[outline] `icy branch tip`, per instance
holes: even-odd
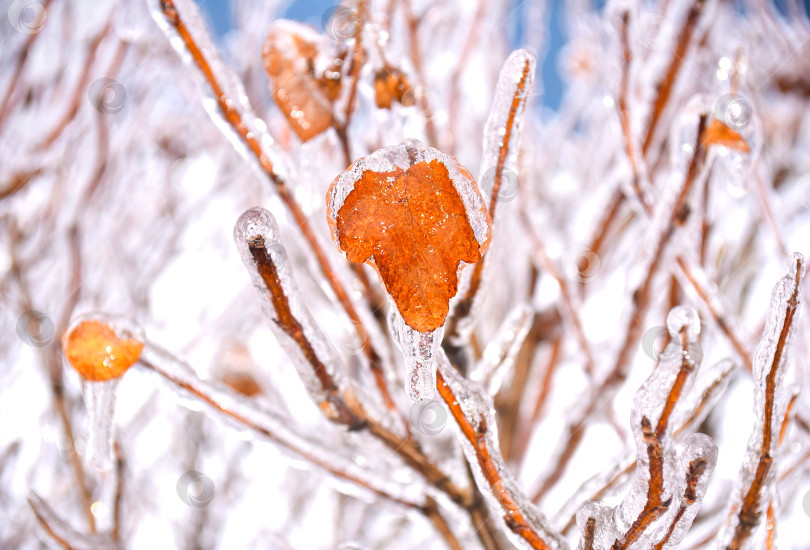
[[[270,212],[261,207],[255,207],[248,210],[241,215],[234,226],[234,240],[240,252],[246,252],[249,245],[260,238],[265,242],[272,242],[277,240],[279,236],[279,230],[277,222]]]
[[[791,257],[789,269],[789,273],[790,277],[796,281],[797,285],[801,282],[805,274],[805,266],[803,256],[800,252],[794,252]]]
[[[677,335],[685,331],[688,342],[695,342],[700,332],[700,321],[698,313],[694,308],[687,306],[677,306],[670,311],[667,317],[667,327],[670,333]]]
[[[62,339],[63,352],[69,364],[87,381],[98,382],[119,378],[138,360],[144,345],[144,335],[142,329],[130,319],[100,313],[81,315],[72,322]]]

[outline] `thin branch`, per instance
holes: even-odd
[[[285,180],[279,175],[270,158],[271,154],[261,139],[261,135],[256,128],[249,128],[248,123],[255,124],[255,120],[247,120],[253,115],[240,113],[236,106],[235,98],[230,98],[217,78],[212,65],[195,40],[186,24],[181,18],[173,0],[159,0],[163,21],[179,38],[192,61],[211,90],[221,117],[245,146],[248,152],[258,163],[259,168],[272,185],[281,200],[295,221],[313,253],[322,272],[339,302],[355,326],[358,337],[363,343],[363,350],[368,360],[376,383],[386,405],[392,412],[396,408],[387,386],[381,358],[368,338],[364,338],[364,325],[337,274],[333,269],[310,224],[307,216],[295,199]]]

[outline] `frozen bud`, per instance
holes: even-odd
[[[700,321],[698,313],[694,308],[687,306],[677,306],[670,311],[667,317],[667,327],[670,333],[677,335],[685,331],[688,342],[696,342],[700,331]]]
[[[120,377],[137,361],[143,348],[144,337],[142,329],[129,319],[101,313],[95,313],[81,316],[75,319],[63,336],[62,341],[63,352],[69,364],[87,381],[106,381]]]

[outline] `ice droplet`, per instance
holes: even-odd
[[[241,252],[244,248],[246,252],[248,242],[254,240],[260,236],[266,241],[274,241],[278,240],[279,232],[278,224],[270,212],[263,208],[259,207],[254,207],[244,212],[238,219],[234,227],[234,239]]]
[[[670,311],[667,317],[667,328],[673,335],[677,335],[685,330],[688,342],[692,342],[696,341],[700,332],[700,321],[698,313],[694,308],[687,306],[677,306]]]

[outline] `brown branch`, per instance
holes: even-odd
[[[348,135],[348,129],[354,109],[359,81],[359,76],[366,59],[366,54],[362,42],[362,38],[365,22],[369,15],[367,7],[366,0],[358,0],[357,11],[357,20],[355,26],[354,45],[349,72],[351,83],[344,114],[343,121],[335,126],[336,131],[343,151],[345,167],[347,167],[352,163],[352,159]]]
[[[473,425],[462,409],[459,401],[439,370],[436,383],[439,394],[447,405],[463,436],[475,451],[477,466],[485,479],[492,494],[501,504],[504,514],[502,518],[509,529],[516,535],[524,540],[531,548],[541,550],[550,550],[550,546],[533,528],[527,519],[523,516],[520,506],[505,486],[498,467],[492,457],[486,438],[488,426],[485,418],[481,418],[477,426]]]
[[[410,49],[411,57],[416,74],[422,86],[422,92],[417,99],[425,119],[425,127],[428,143],[431,147],[438,147],[438,142],[437,131],[433,119],[433,113],[426,94],[426,83],[419,45],[418,29],[420,20],[414,15],[411,3],[413,0],[403,0],[401,2],[406,21],[406,25],[409,33]]]
[[[681,500],[681,504],[664,537],[654,546],[654,550],[662,550],[670,539],[678,523],[685,513],[689,506],[694,505],[697,500],[697,485],[704,474],[708,465],[706,458],[698,458],[690,462],[686,476],[686,485],[683,496]]]
[[[586,524],[584,536],[584,550],[594,550],[594,541],[595,537],[596,523],[595,518],[589,517]]]
[[[110,14],[102,30],[94,37],[89,46],[85,62],[72,94],[69,108],[38,148],[45,149],[51,146],[61,135],[66,128],[75,118],[83,101],[88,85],[89,79],[97,56],[98,50],[102,42],[109,34],[112,27],[112,23],[117,11],[113,9]]]
[[[11,102],[11,98],[17,86],[34,42],[40,36],[41,32],[38,32],[27,35],[25,42],[19,54],[10,79],[8,87],[0,103],[0,129],[7,118]],[[47,11],[51,4],[51,0],[43,0],[41,6],[44,11]]]
[[[313,253],[322,272],[339,302],[355,326],[359,337],[363,343],[363,350],[368,360],[376,383],[385,403],[389,410],[395,411],[396,407],[387,386],[381,358],[368,338],[363,338],[364,326],[337,274],[331,266],[325,252],[319,243],[306,215],[296,201],[286,182],[276,171],[270,159],[264,151],[258,136],[249,130],[242,116],[235,107],[234,100],[227,95],[218,80],[210,64],[180,16],[172,0],[161,0],[161,10],[166,21],[173,29],[183,43],[191,58],[211,90],[223,119],[235,132],[250,154],[254,156],[261,170],[272,184],[281,200],[295,221]]]
[[[763,412],[763,431],[758,460],[753,479],[744,497],[739,511],[737,515],[738,519],[731,542],[728,548],[732,550],[740,550],[760,522],[760,502],[774,458],[770,453],[774,438],[773,423],[776,405],[775,398],[777,383],[777,376],[780,371],[780,365],[787,350],[787,340],[798,304],[802,268],[801,260],[797,260],[794,290],[786,303],[785,315],[768,372],[764,381],[765,400]]]
[[[654,138],[656,131],[673,90],[675,82],[685,59],[695,31],[698,26],[699,21],[705,2],[704,0],[695,0],[691,6],[681,28],[677,43],[665,75],[655,88],[655,98],[652,105],[652,110],[646,134],[642,144],[642,156],[647,157]]]
[[[275,263],[266,248],[263,236],[259,235],[248,242],[249,250],[255,263],[255,267],[263,282],[274,310],[278,318],[273,322],[294,341],[311,367],[320,384],[322,390],[326,395],[326,400],[317,404],[331,421],[348,426],[352,431],[364,427],[361,418],[365,414],[356,412],[359,406],[354,398],[341,393],[340,389],[306,337],[302,326],[292,312]]]
[[[647,528],[651,524],[659,518],[668,510],[671,500],[662,501],[663,491],[663,471],[664,461],[661,440],[653,431],[649,420],[646,416],[641,419],[641,427],[645,444],[647,449],[649,464],[649,482],[646,503],[636,519],[622,538],[616,540],[611,548],[615,550],[625,550],[630,547]]]

